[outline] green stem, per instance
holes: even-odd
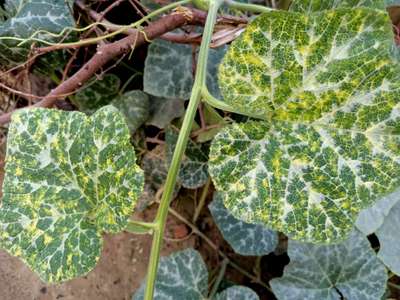
[[[139,221],[133,220],[129,220],[126,230],[129,231],[130,231],[130,228],[134,228],[141,227],[147,229],[152,230],[158,227],[156,223],[152,223]]]
[[[213,299],[218,290],[218,288],[225,274],[227,266],[230,260],[225,258],[222,263],[220,271],[216,280],[209,295],[209,299]]]
[[[230,7],[236,9],[249,12],[258,13],[263,13],[272,11],[274,9],[264,6],[253,4],[236,2],[231,0],[225,0],[226,4]]]
[[[186,147],[198,106],[200,102],[202,87],[206,81],[206,72],[209,48],[213,32],[214,25],[216,21],[219,6],[221,5],[222,0],[210,0],[210,5],[206,22],[204,29],[203,36],[198,59],[195,79],[190,99],[175,149],[166,180],[164,192],[162,196],[161,201],[156,217],[155,222],[158,226],[154,230],[154,234],[152,244],[144,299],[149,300],[153,300],[155,282],[156,278],[165,225],[168,213],[168,209],[172,198],[175,185],[182,158]]]
[[[211,184],[211,180],[209,177],[208,179],[202,191],[202,192],[199,203],[198,204],[195,210],[192,222],[195,224],[205,203],[209,190]]]

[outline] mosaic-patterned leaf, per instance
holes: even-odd
[[[400,234],[399,230],[400,226],[400,201],[390,210],[382,225],[376,232],[380,245],[380,249],[378,253],[378,256],[391,271],[397,275],[400,275]]]
[[[160,300],[171,299],[176,300],[202,300],[207,299],[208,289],[208,273],[207,268],[200,254],[193,249],[186,249],[161,258],[155,285],[154,295],[153,300]],[[212,297],[210,300],[226,300],[230,299],[241,300],[259,300],[258,296],[251,289],[240,286],[233,286]],[[145,281],[140,287],[133,296],[131,300],[140,300],[144,299]]]
[[[95,111],[103,106],[110,104],[117,95],[119,90],[120,84],[120,79],[115,75],[111,74],[107,74],[101,79],[95,78],[90,81],[86,87],[85,87],[77,93],[74,98],[74,104],[78,107],[80,111],[90,114],[94,113]]]
[[[168,299],[181,300],[203,300],[208,290],[208,274],[206,266],[202,258],[198,252],[193,249],[187,249],[182,251],[176,252],[169,256],[160,258],[160,261],[155,285],[154,296],[154,300]],[[133,297],[133,300],[139,300],[144,299],[145,280]]]
[[[219,193],[215,193],[213,201],[209,205],[210,211],[215,221],[225,240],[229,243],[236,253],[243,255],[258,256],[266,255],[274,251],[278,243],[278,237],[276,232],[265,227],[265,225],[259,224],[248,224],[233,217],[223,204],[223,196]]]
[[[328,243],[342,240],[349,234],[360,211],[400,186],[400,84],[398,67],[389,59],[392,40],[391,26],[386,13],[368,9],[341,9],[305,15],[279,11],[264,14],[254,20],[241,37],[232,44],[220,67],[220,86],[226,102],[239,110],[262,116],[270,121],[249,122],[226,127],[215,138],[211,147],[209,169],[218,190],[225,192],[225,205],[236,217],[248,222],[261,222],[296,239],[313,242]]]
[[[340,244],[320,246],[298,242],[291,240],[289,242],[288,254],[290,258],[290,263],[285,268],[283,277],[275,279],[270,281],[271,287],[276,297],[280,300],[296,300],[300,299],[315,300],[337,300],[341,299],[362,300],[373,300],[380,299],[385,292],[387,277],[386,269],[376,256],[367,239],[358,232],[354,230],[347,240]]]
[[[113,233],[118,232],[125,228],[143,185],[143,173],[135,163],[136,159],[134,149],[130,144],[129,131],[121,114],[113,106],[106,106],[89,118],[79,112],[67,112],[49,109],[22,110],[14,113],[9,131],[2,204],[0,211],[0,245],[13,255],[18,256],[44,280],[48,282],[59,282],[83,275],[93,269],[100,255],[103,232]]]
[[[254,291],[249,288],[242,286],[234,286],[229,288],[228,288],[223,291],[219,294],[216,295],[215,300],[259,300],[258,296]]]
[[[185,112],[184,101],[180,99],[173,99],[154,97],[150,97],[150,116],[146,123],[147,125],[151,125],[163,129],[169,125],[171,121],[184,115]]]
[[[43,31],[38,37],[43,40],[50,41],[54,41],[54,38],[44,32],[45,31],[55,34],[61,33],[65,27],[74,27],[74,21],[67,4],[62,0],[8,0],[5,4],[5,10],[3,14],[8,19],[0,24],[0,63],[7,65],[14,64],[26,61],[32,42],[27,42],[22,46],[18,46],[19,41],[4,39],[4,37],[29,38],[37,31]]]
[[[362,210],[359,215],[356,222],[356,227],[362,232],[366,235],[369,235],[373,233],[383,224],[385,219],[394,205],[400,200],[400,188],[392,193],[384,197],[377,202],[372,206],[368,208]]]
[[[143,92],[139,90],[134,90],[125,93],[119,96],[112,100],[111,104],[118,108],[123,114],[129,128],[131,132],[134,132],[148,119],[150,106],[148,96]]]
[[[183,187],[190,189],[195,189],[200,187],[204,185],[209,177],[208,172],[208,144],[199,144],[189,140],[182,162],[179,173],[179,181]],[[166,131],[165,139],[167,147],[167,158],[170,163],[172,159],[179,133],[171,127]]]
[[[293,11],[305,13],[327,10],[346,7],[350,8],[365,7],[384,10],[385,8],[384,0],[293,0],[289,10]]]
[[[148,53],[145,63],[144,76],[144,91],[154,96],[166,98],[189,99],[194,80],[193,75],[193,47],[190,45],[179,44],[157,39],[149,46]],[[211,93],[216,96],[219,96],[219,88],[217,82],[217,67],[223,56],[226,51],[226,47],[221,47],[216,50],[210,48],[209,55],[207,81]]]

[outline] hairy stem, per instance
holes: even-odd
[[[209,48],[211,41],[214,25],[216,21],[218,9],[221,4],[221,0],[210,1],[210,6],[203,35],[203,39],[201,44],[197,66],[195,79],[188,107],[183,122],[171,163],[167,177],[165,187],[155,221],[159,227],[155,229],[153,239],[147,277],[145,293],[145,300],[153,300],[155,282],[157,273],[160,253],[168,210],[172,197],[182,159],[188,140],[199,103],[201,99],[201,90],[206,81],[206,72]]]

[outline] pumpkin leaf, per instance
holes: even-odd
[[[364,7],[385,10],[385,5],[384,0],[293,0],[293,1],[290,7],[290,11],[300,12],[303,13],[308,13],[339,8],[351,8]]]
[[[13,115],[9,130],[2,204],[0,208],[0,246],[4,248],[11,254],[19,257],[46,282],[59,282],[83,275],[93,269],[100,256],[102,241],[102,232],[113,233],[123,230],[126,226],[143,185],[143,173],[135,163],[136,159],[134,150],[130,143],[129,131],[121,114],[113,106],[106,106],[89,118],[79,112],[67,112],[41,108],[17,111]]]
[[[100,79],[94,78],[84,87],[77,93],[73,99],[74,104],[78,107],[79,110],[88,114],[92,114],[98,109],[102,107],[111,103],[113,99],[117,96],[119,90],[120,84],[120,79],[116,75],[110,74],[105,74],[103,78]]]
[[[400,202],[397,202],[391,209],[383,223],[376,232],[376,236],[378,237],[380,245],[380,249],[378,253],[378,256],[391,271],[397,275],[400,275],[400,236],[399,232],[400,220],[399,218],[400,214]]]
[[[393,37],[387,14],[381,11],[360,8],[335,10],[305,15],[296,13],[277,11],[263,14],[251,23],[241,37],[232,44],[219,69],[221,91],[226,102],[240,111],[246,111],[264,117],[267,121],[251,121],[226,127],[214,139],[210,152],[209,170],[217,189],[225,193],[224,203],[235,217],[250,223],[262,222],[274,229],[283,232],[294,239],[319,243],[331,243],[345,239],[352,229],[359,212],[400,186],[400,92],[399,70],[389,57]]]
[[[366,235],[369,235],[373,233],[384,223],[385,219],[388,215],[393,206],[400,200],[400,191],[399,189],[394,192],[384,197],[378,201],[372,206],[362,210],[359,215],[356,222],[356,227],[362,232]]]
[[[290,263],[285,268],[283,277],[275,279],[270,281],[271,287],[276,297],[281,300],[299,299],[318,300],[325,299],[334,300],[338,299],[369,300],[381,299],[386,289],[387,274],[385,268],[376,256],[367,239],[358,232],[354,230],[347,240],[342,243],[334,245],[315,245],[289,240],[288,254],[290,258]]]
[[[258,296],[254,291],[249,288],[242,286],[234,286],[224,290],[220,293],[216,295],[215,300],[259,300]]]
[[[7,39],[7,37],[27,39],[31,37],[36,31],[41,31],[40,35],[35,37],[47,41],[55,41],[55,38],[50,34],[59,34],[67,27],[74,27],[74,21],[67,4],[64,0],[6,0],[5,7],[2,13],[2,17],[7,19],[0,24],[0,62],[5,65],[13,65],[25,61],[28,55],[33,41],[28,41],[21,46],[19,41]]]
[[[166,257],[161,257],[156,280],[153,300],[169,299],[180,300],[200,300],[207,299],[208,289],[208,273],[207,268],[200,254],[193,249],[188,249],[176,252]],[[239,300],[259,300],[258,296],[253,291],[248,288],[238,286],[234,286],[213,297],[211,300],[238,299]],[[134,300],[140,300],[144,298],[145,281],[131,298]],[[229,296],[236,296],[230,299]]]
[[[189,141],[181,165],[179,172],[179,181],[183,187],[190,189],[195,189],[200,187],[204,185],[208,179],[209,175],[208,174],[208,144],[198,144],[189,139]],[[174,128],[170,127],[166,132],[165,136],[167,156],[168,161],[171,162],[175,148],[178,138],[178,132]]]
[[[139,90],[132,90],[121,95],[112,100],[111,104],[118,108],[125,117],[126,122],[129,128],[132,133],[136,131],[139,127],[145,123],[149,116],[149,111],[150,107],[148,95],[143,92]]]
[[[209,208],[214,220],[222,234],[225,240],[229,243],[236,253],[243,255],[258,256],[266,255],[274,251],[278,243],[278,237],[276,232],[265,227],[265,225],[259,224],[248,224],[233,217],[223,204],[223,196],[219,193],[215,193],[213,201],[209,204]]]
[[[194,81],[193,74],[193,52],[197,55],[197,50],[190,45],[179,44],[159,39],[155,39],[149,47],[145,63],[143,83],[145,92],[158,97],[180,99],[189,99]],[[209,60],[207,64],[207,83],[212,94],[219,97],[219,90],[216,71],[219,63],[226,51],[226,47],[221,47],[216,50],[210,48],[209,55]]]

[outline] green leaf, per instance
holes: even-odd
[[[349,234],[360,211],[400,186],[400,114],[399,71],[389,58],[393,35],[386,13],[368,9],[341,9],[306,15],[277,11],[264,14],[254,20],[240,38],[232,44],[220,67],[220,86],[226,102],[239,110],[262,116],[270,121],[250,122],[228,126],[217,135],[211,146],[209,169],[217,190],[225,192],[225,204],[235,217],[247,222],[256,223],[261,222],[296,239],[313,242],[328,243],[342,240]]]
[[[233,217],[225,207],[223,203],[223,196],[219,193],[215,193],[213,201],[209,205],[210,211],[215,221],[225,240],[229,243],[236,253],[243,255],[258,256],[266,255],[274,251],[278,243],[278,237],[276,232],[267,228],[263,225],[259,224],[249,224],[241,221]]]
[[[0,25],[0,58],[0,62],[5,65],[11,65],[25,61],[28,55],[32,41],[28,42],[18,47],[19,41],[4,39],[6,37],[10,37],[27,39],[37,31],[41,31],[41,35],[37,36],[46,41],[55,41],[55,38],[44,32],[49,32],[53,34],[57,34],[62,32],[65,27],[74,27],[74,21],[67,4],[62,0],[8,0],[5,4],[5,12],[2,14],[8,19]]]
[[[308,13],[339,8],[351,8],[364,7],[384,10],[385,8],[384,0],[293,0],[293,1],[290,7],[290,11],[292,11],[304,13]]]
[[[380,245],[380,249],[378,253],[378,256],[391,271],[397,275],[400,275],[400,236],[399,232],[400,220],[399,218],[400,214],[400,202],[397,203],[390,211],[385,219],[383,223],[376,232],[376,236],[378,237]]]
[[[182,251],[176,252],[169,256],[161,258],[156,279],[154,295],[154,300],[163,299],[185,300],[189,299],[194,300],[203,300],[208,288],[208,272],[203,260],[199,253],[193,249],[187,249]],[[145,283],[144,281],[133,297],[133,300],[137,300],[144,299],[144,293]]]
[[[2,205],[0,209],[0,245],[11,254],[19,257],[46,282],[59,282],[81,276],[93,269],[100,256],[103,232],[116,233],[125,228],[143,185],[143,173],[135,163],[136,159],[134,150],[130,143],[129,131],[121,114],[113,106],[106,106],[89,118],[79,112],[67,112],[43,108],[17,111],[13,115],[9,130]]]
[[[190,189],[195,189],[200,187],[204,185],[209,177],[208,172],[208,146],[205,144],[199,144],[189,140],[181,165],[179,172],[179,181],[183,187]],[[178,138],[178,132],[171,127],[167,129],[165,136],[167,156],[168,161],[171,162],[175,148]]]
[[[373,300],[380,299],[385,292],[387,278],[387,274],[385,268],[377,258],[367,239],[358,232],[354,231],[347,240],[340,244],[323,246],[302,243],[291,240],[289,242],[288,254],[290,258],[290,264],[285,268],[283,277],[275,279],[270,281],[271,287],[276,297],[281,300],[296,300],[300,299],[315,300],[319,300],[323,299],[330,300],[342,299],[361,300]]]
[[[366,235],[369,235],[373,233],[383,224],[385,219],[394,205],[400,200],[400,191],[399,189],[384,197],[378,201],[372,206],[362,210],[359,215],[357,219],[356,224],[357,228]]]
[[[116,98],[110,103],[120,110],[125,117],[128,126],[131,132],[135,132],[139,127],[145,123],[149,116],[149,111],[150,107],[149,100],[148,96],[143,92],[139,90],[135,90],[124,93]]]
[[[156,279],[154,295],[154,300],[168,299],[179,300],[202,300],[207,299],[208,287],[208,274],[206,266],[202,258],[198,252],[193,249],[187,249],[182,251],[176,252],[169,256],[161,258]],[[217,295],[211,299],[218,300],[231,299],[244,300],[259,300],[258,296],[251,290],[247,288],[239,286],[234,286]],[[131,298],[134,300],[140,300],[144,298],[145,281]],[[230,298],[231,295],[236,297]]]
[[[147,57],[145,62],[144,77],[144,91],[155,96],[164,98],[189,99],[194,80],[193,75],[193,47],[190,45],[179,44],[159,39],[155,39],[149,47]],[[216,96],[219,96],[219,90],[217,82],[217,68],[226,50],[225,46],[215,50],[210,48],[209,55],[207,81],[211,93]]]
[[[92,114],[98,109],[102,107],[111,103],[113,99],[117,96],[119,90],[120,84],[120,79],[116,75],[110,74],[106,74],[102,79],[94,78],[88,83],[87,87],[85,87],[76,94],[74,98],[74,103],[78,108],[79,110],[88,114]]]
[[[147,125],[151,125],[163,129],[169,125],[171,121],[184,115],[185,111],[184,105],[184,101],[180,99],[174,99],[154,97],[154,96],[150,98],[150,116],[146,123]]]
[[[249,288],[242,286],[234,286],[227,289],[226,289],[219,294],[216,295],[215,300],[259,300],[258,296],[254,291]]]

